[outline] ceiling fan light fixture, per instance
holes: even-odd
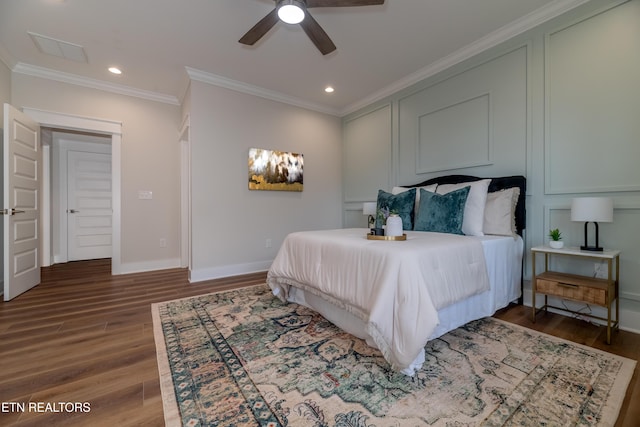
[[[257,42],[271,30],[280,21],[291,24],[298,24],[322,55],[326,55],[335,51],[336,47],[331,39],[320,25],[307,10],[307,7],[313,8],[328,7],[345,7],[379,5],[384,4],[385,0],[275,0],[275,7],[265,16],[260,20],[246,33],[239,39],[239,43],[250,46],[254,45]]]
[[[305,16],[304,5],[301,1],[295,0],[281,0],[278,5],[278,17],[284,22],[290,24],[297,24],[303,21]]]

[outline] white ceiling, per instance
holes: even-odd
[[[237,40],[274,7],[274,0],[0,0],[0,57],[13,71],[125,92],[130,90],[165,101],[178,103],[184,93],[189,76],[337,115],[343,115],[417,81],[581,4],[587,0],[387,0],[384,5],[376,6],[309,9],[311,13],[336,44],[338,50],[326,56],[321,55],[299,26],[279,23],[253,47],[241,45]],[[28,32],[83,46],[89,63],[83,63],[46,54],[39,51]],[[113,64],[122,67],[122,76],[111,75],[106,69]],[[327,84],[336,87],[332,95],[322,91]]]

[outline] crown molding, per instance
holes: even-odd
[[[13,68],[13,72],[46,79],[85,87],[123,95],[130,96],[173,105],[180,105],[178,99],[174,96],[138,89],[123,85],[116,84],[95,79],[89,78],[23,63],[18,62]]]
[[[320,104],[289,96],[282,93],[199,70],[191,67],[184,67],[190,79],[240,92],[334,116],[343,117],[430,77],[529,30],[562,14],[590,1],[591,0],[557,0],[503,27],[449,55],[397,81],[342,109],[336,109]],[[105,91],[173,105],[181,105],[180,100],[174,96],[130,87],[18,62],[16,64],[0,42],[0,60],[8,66],[13,72]]]
[[[256,96],[275,101],[335,116],[340,116],[339,111],[320,104],[309,102],[302,99],[288,96],[276,91],[274,91],[217,75],[189,67],[185,67],[187,73],[191,79],[243,93]]]
[[[526,15],[477,40],[457,51],[431,64],[352,104],[340,111],[340,116],[345,116],[434,75],[504,42],[579,6],[591,0],[557,0]]]

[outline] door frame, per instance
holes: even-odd
[[[111,137],[111,148],[112,164],[111,168],[112,200],[113,215],[112,220],[112,275],[121,274],[121,159],[122,123],[117,121],[92,118],[74,115],[41,110],[23,106],[22,111],[42,126],[59,129],[103,134]],[[51,265],[51,221],[50,206],[42,205],[42,218],[43,230],[50,230],[42,234],[41,245],[43,257],[42,262],[43,266]],[[50,200],[51,184],[50,174],[43,174],[42,187],[44,201]],[[43,150],[43,164],[49,164],[51,160],[50,150]]]
[[[190,115],[187,114],[182,124],[179,138],[181,158],[180,179],[180,193],[181,201],[180,220],[181,240],[180,244],[181,260],[181,268],[188,268],[189,276],[192,268],[191,245],[191,154],[190,131]]]

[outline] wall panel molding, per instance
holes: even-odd
[[[549,32],[544,35],[545,91],[544,99],[545,117],[544,167],[545,194],[567,194],[640,191],[640,170],[637,166],[637,160],[640,156],[640,123],[637,119],[637,113],[640,109],[640,81],[637,77],[640,73],[640,26],[640,2],[633,1],[612,5]]]
[[[418,116],[417,121],[418,125],[416,151],[416,173],[422,174],[464,168],[490,165],[493,161],[493,145],[491,107],[491,96],[490,91],[479,95],[441,107]],[[456,151],[449,150],[450,146],[456,146]]]
[[[397,185],[413,184],[446,171],[482,176],[516,174],[526,174],[528,160],[527,149],[530,133],[530,106],[528,73],[529,69],[530,43],[525,43],[501,52],[493,57],[427,84],[410,92],[398,94],[395,132],[397,139],[394,164],[397,172],[395,178]]]
[[[391,141],[392,137],[391,124],[392,109],[391,104],[385,104],[344,123],[343,138],[343,185],[344,203],[372,201],[376,199],[378,189],[388,190],[391,182],[392,146]]]

